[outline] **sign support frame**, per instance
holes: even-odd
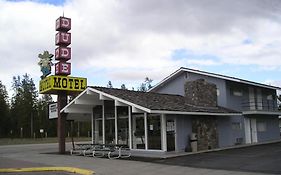
[[[59,147],[59,153],[61,154],[65,154],[65,131],[66,119],[67,115],[66,113],[62,113],[60,112],[67,104],[67,92],[66,91],[62,91],[57,94],[58,109],[58,114],[57,127],[57,131]]]
[[[65,154],[65,145],[66,125],[67,113],[59,112],[67,105],[68,99],[68,95],[77,93],[83,91],[87,86],[87,79],[78,77],[70,77],[71,71],[71,63],[67,62],[71,59],[71,48],[67,46],[71,45],[71,34],[69,31],[71,28],[71,19],[63,16],[56,19],[56,29],[57,33],[55,37],[55,45],[58,46],[55,50],[55,60],[59,61],[55,65],[55,75],[48,76],[51,72],[51,66],[53,66],[52,59],[51,59],[54,55],[49,53],[48,51],[44,51],[44,53],[37,56],[40,58],[39,64],[42,72],[41,80],[39,84],[39,94],[57,94],[57,131],[59,154]]]

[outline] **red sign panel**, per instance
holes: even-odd
[[[71,33],[63,32],[58,32],[56,35],[55,40],[55,44],[61,46],[67,46],[71,44]]]
[[[70,75],[71,73],[71,63],[61,62],[59,62],[55,64],[55,74],[58,75]]]
[[[66,61],[70,59],[71,59],[71,48],[69,47],[57,47],[55,51],[55,59],[58,60]]]
[[[55,59],[59,61],[59,62],[55,64],[55,74],[58,75],[62,75],[66,76],[71,74],[71,63],[65,62],[71,59],[71,48],[66,46],[71,45],[71,33],[67,32],[71,29],[71,19],[69,18],[63,17],[59,17],[56,21],[56,31],[58,31],[58,32],[55,37],[55,44],[58,46],[55,51]]]
[[[66,32],[70,30],[71,28],[71,19],[69,18],[63,17],[59,17],[56,21],[56,31],[64,31]]]

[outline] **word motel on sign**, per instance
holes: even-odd
[[[55,94],[57,90],[77,91],[83,91],[87,86],[87,79],[85,78],[74,77],[66,76],[50,76],[40,81],[39,90],[40,93],[51,93]]]

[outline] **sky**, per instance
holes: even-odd
[[[72,19],[72,45],[72,57],[70,61],[72,65],[72,76],[84,77],[88,78],[88,85],[97,86],[106,86],[109,80],[118,89],[124,83],[128,89],[139,86],[147,76],[153,80],[152,84],[155,84],[181,67],[197,69],[277,86],[281,86],[281,0],[275,0],[215,0],[141,0],[137,1],[127,0],[32,0],[28,1],[22,0],[0,0],[0,79],[11,95],[11,84],[13,76],[29,74],[38,86],[41,75],[38,54],[46,50],[54,54],[55,47],[55,21],[58,17],[63,15]]]

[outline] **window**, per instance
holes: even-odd
[[[239,145],[243,143],[243,138],[236,138],[235,145]]]
[[[221,95],[220,94],[220,91],[217,87],[217,96]]]
[[[257,131],[260,132],[265,132],[267,128],[266,127],[266,122],[257,122]]]
[[[238,89],[234,90],[233,89],[232,94],[235,96],[242,96],[243,95],[242,90],[236,90]]]
[[[232,129],[235,130],[241,130],[242,126],[241,128],[241,123],[239,122],[232,122]]]
[[[273,95],[267,95],[267,100],[273,100]]]

